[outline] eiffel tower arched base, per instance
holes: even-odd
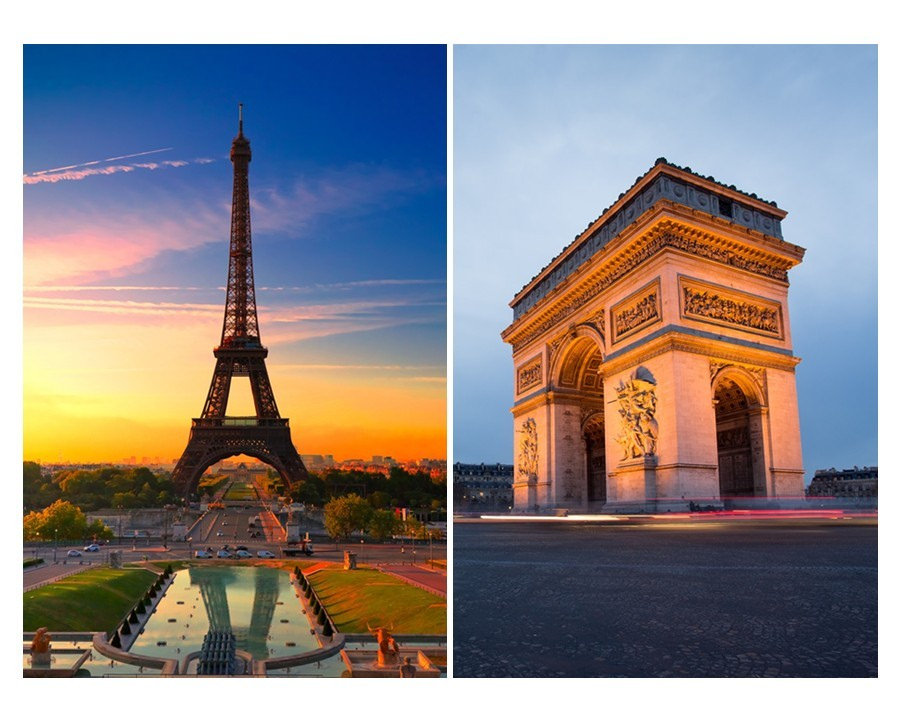
[[[195,491],[203,472],[212,465],[228,457],[243,454],[257,459],[271,466],[277,471],[288,488],[296,488],[307,479],[308,473],[292,442],[287,418],[264,419],[250,418],[195,418],[192,422],[191,432],[188,443],[172,474],[172,480],[178,492],[185,497],[190,497]]]

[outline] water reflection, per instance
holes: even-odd
[[[269,656],[267,643],[279,595],[279,576],[285,573],[265,568],[252,568],[253,597],[249,624],[245,626],[232,624],[228,597],[227,586],[238,584],[238,570],[243,575],[248,568],[221,568],[195,567],[189,569],[190,582],[199,588],[209,622],[209,631],[219,631],[233,633],[236,639],[237,648],[248,651],[256,659],[261,659]],[[236,601],[245,581],[241,578],[241,587],[232,587],[232,595]],[[239,602],[241,608],[245,604],[243,598]]]
[[[291,586],[288,573],[273,568],[232,566],[194,567],[176,574],[174,581],[140,636],[132,647],[132,652],[159,657],[178,657],[200,649],[205,635],[209,630],[229,632],[235,634],[238,649],[245,650],[257,659],[290,655],[314,649],[318,646],[309,632],[309,626]]]

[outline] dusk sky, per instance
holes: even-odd
[[[789,308],[795,355],[802,358],[797,377],[806,482],[817,468],[877,465],[877,281],[876,266],[877,55],[875,46],[456,46],[454,52],[454,460],[464,462],[512,462],[513,432],[510,411],[513,400],[512,349],[500,340],[500,332],[513,321],[509,301],[530,279],[660,157],[774,201],[789,213],[782,226],[785,240],[808,249],[803,263],[790,272]]]
[[[30,460],[118,461],[127,456],[177,458],[187,442],[191,418],[200,415],[214,367],[213,348],[220,341],[227,271],[232,177],[229,149],[237,130],[237,102],[244,102],[244,130],[251,143],[250,186],[255,281],[262,343],[269,348],[267,366],[281,415],[288,417],[299,453],[330,453],[339,458],[391,455],[399,459],[446,456],[446,52],[445,46],[78,46],[26,46],[24,54],[24,457]],[[247,378],[235,378],[228,415],[253,414]]]

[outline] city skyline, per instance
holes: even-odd
[[[250,177],[255,273],[261,340],[270,352],[267,364],[282,416],[289,417],[297,451],[329,446],[331,453],[349,456],[445,457],[446,453],[446,49],[440,46],[26,46],[24,82],[24,456],[104,462],[134,455],[178,458],[208,390],[224,309],[232,180],[228,149],[237,129],[237,103],[244,103],[244,128],[253,148]],[[248,381],[236,378],[227,414],[253,414]]]
[[[773,201],[789,213],[783,223],[784,240],[807,249],[803,262],[790,272],[790,319],[795,353],[802,359],[796,371],[806,481],[818,468],[877,465],[876,46],[671,46],[456,46],[454,54],[454,462],[511,462],[513,381],[511,350],[499,337],[513,319],[508,303],[550,260],[660,158]]]

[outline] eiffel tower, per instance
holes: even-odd
[[[228,281],[221,343],[214,351],[216,364],[207,398],[201,416],[193,419],[188,443],[173,472],[172,478],[176,488],[186,498],[193,493],[202,474],[210,465],[230,456],[245,454],[273,466],[288,487],[295,487],[307,478],[307,472],[291,440],[288,418],[280,417],[265,364],[268,351],[260,342],[253,276],[248,171],[251,154],[249,141],[243,134],[242,109],[239,105],[239,131],[232,143],[230,155],[234,171]],[[225,414],[232,379],[235,375],[249,377],[256,414],[248,417],[230,417]]]

